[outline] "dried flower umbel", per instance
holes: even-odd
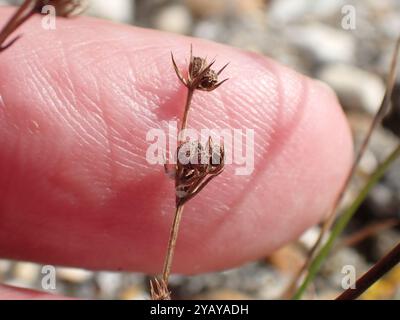
[[[164,263],[161,280],[155,279],[151,286],[151,295],[153,300],[163,300],[170,299],[168,287],[168,282],[181,219],[184,207],[187,202],[194,197],[213,179],[223,172],[224,166],[224,148],[223,143],[221,146],[214,144],[210,136],[207,143],[203,144],[198,141],[180,141],[176,153],[176,164],[172,169],[175,181],[176,199],[176,209],[173,223],[171,228],[166,257]],[[191,46],[190,55],[190,61],[186,79],[182,74],[178,68],[173,55],[171,54],[173,66],[178,77],[188,90],[182,121],[178,135],[178,139],[187,126],[187,121],[193,95],[195,90],[206,91],[208,92],[216,89],[229,79],[218,82],[218,77],[227,66],[227,64],[218,71],[214,71],[211,67],[214,65],[215,61],[208,63],[206,59],[193,56]],[[166,165],[166,172],[172,171]]]
[[[207,91],[212,91],[216,89],[229,79],[218,82],[218,77],[228,65],[228,63],[224,66],[217,72],[210,68],[215,64],[215,60],[209,63],[208,64],[206,58],[194,57],[193,54],[192,47],[191,45],[190,56],[190,61],[187,75],[186,79],[179,70],[175,61],[173,54],[171,52],[171,57],[174,68],[177,75],[180,81],[187,87],[188,91],[184,113],[181,125],[181,131],[185,129],[187,125],[187,122],[190,106],[194,91],[196,90]]]
[[[85,8],[86,1],[82,0],[25,0],[22,5],[18,8],[3,28],[0,33],[0,52],[8,48],[20,38],[20,36],[17,36],[8,42],[7,44],[5,43],[10,36],[14,32],[24,23],[36,13],[41,13],[42,9],[45,5],[51,5],[55,7],[56,13],[59,16],[64,17],[68,17],[79,14],[83,12]]]
[[[214,145],[210,137],[207,145],[204,147],[199,141],[191,142],[185,142],[178,147],[178,157],[181,157],[183,153],[185,158],[189,159],[187,164],[183,164],[179,161],[177,162],[175,176],[176,198],[176,206],[180,206],[184,204],[196,195],[215,177],[222,173],[224,166],[224,145],[219,146]]]

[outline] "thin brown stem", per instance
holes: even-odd
[[[14,42],[17,38],[11,41],[9,45],[4,45],[4,43],[11,34],[20,26],[25,22],[33,15],[34,11],[34,6],[35,0],[25,0],[23,4],[18,8],[10,18],[2,29],[0,33],[0,45],[3,50],[8,47]]]
[[[170,231],[169,241],[168,243],[167,252],[164,263],[162,275],[162,279],[167,286],[168,284],[170,274],[176,245],[179,229],[180,222],[183,214],[184,205],[180,204],[177,204],[176,207],[174,218]],[[188,88],[185,106],[181,125],[180,130],[178,134],[178,140],[180,134],[187,126],[188,117],[193,96],[194,92],[194,89]]]
[[[400,243],[381,259],[359,279],[356,282],[354,289],[350,288],[345,291],[335,299],[338,300],[352,300],[356,299],[368,289],[372,285],[377,281],[400,262]]]
[[[178,205],[176,209],[174,218],[170,232],[169,242],[168,243],[167,252],[164,263],[162,274],[162,278],[166,286],[167,285],[168,285],[169,278],[171,270],[173,259],[176,244],[178,235],[179,227],[182,216],[184,205]]]
[[[180,131],[182,132],[187,126],[188,117],[192,100],[194,92],[194,89],[188,88],[188,91],[185,105],[184,112],[181,125]]]
[[[203,164],[195,162],[181,163],[179,159],[179,152],[189,144],[197,143],[194,155],[190,149],[190,155],[199,159],[200,153],[205,149],[199,141],[187,141],[182,137],[182,133],[187,127],[192,100],[195,90],[210,91],[214,90],[227,80],[218,83],[218,77],[225,68],[225,66],[218,72],[211,69],[215,61],[207,64],[206,59],[193,56],[191,46],[190,55],[190,61],[187,78],[183,76],[178,67],[172,53],[171,58],[174,69],[178,78],[187,89],[187,93],[182,120],[178,133],[178,146],[176,151],[177,161],[174,174],[175,174],[176,206],[174,218],[170,231],[169,239],[162,274],[162,280],[151,282],[151,295],[154,300],[167,299],[171,297],[168,288],[169,277],[171,272],[172,264],[179,231],[179,227],[182,217],[184,208],[184,204],[197,194],[205,185],[222,172],[224,164],[223,159],[219,165],[212,163],[211,137],[209,143],[207,163]],[[219,149],[222,160],[224,156],[224,149],[222,145]]]
[[[15,37],[6,44],[5,43],[10,36],[23,24],[28,20],[36,13],[41,13],[41,7],[47,4],[51,4],[56,7],[57,15],[64,17],[68,17],[72,15],[77,15],[83,12],[85,8],[81,1],[65,0],[49,1],[29,0],[25,0],[15,11],[3,27],[0,32],[0,51],[4,51],[16,42],[20,37],[19,35]]]
[[[177,201],[173,222],[170,231],[169,239],[167,248],[167,252],[165,257],[162,274],[162,283],[165,292],[169,292],[168,287],[169,279],[171,271],[175,249],[179,231],[180,221],[181,221],[184,208],[184,204],[181,204]],[[193,96],[195,90],[189,87],[188,86],[188,90],[180,129],[178,133],[178,140],[179,142],[181,132],[187,128],[188,117],[190,109]]]
[[[334,248],[334,252],[341,249],[341,248],[354,246],[368,238],[377,234],[383,231],[400,225],[400,219],[395,218],[391,218],[381,222],[381,221],[375,223],[367,226],[356,232],[346,237]]]

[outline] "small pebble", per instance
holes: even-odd
[[[374,74],[358,68],[354,66],[345,64],[329,64],[320,71],[318,75],[318,78],[330,85],[337,94],[342,104],[345,108],[356,109],[360,109],[372,115],[376,113],[379,108],[385,93],[385,85],[382,79],[378,76]]]
[[[32,284],[34,283],[38,280],[41,269],[41,266],[37,264],[26,262],[18,262],[14,267],[14,276],[20,281],[24,282],[28,284]]]
[[[134,10],[134,1],[130,0],[96,0],[94,1],[90,1],[88,9],[85,14],[101,18],[123,23],[129,23],[133,22]]]
[[[294,244],[289,244],[280,249],[279,249],[270,255],[267,260],[269,262],[281,272],[285,274],[295,275],[301,269],[305,262],[305,257],[298,246]]]
[[[185,34],[189,34],[191,28],[192,22],[191,15],[187,8],[181,5],[171,5],[164,8],[155,15],[154,20],[154,26],[158,29],[165,31],[176,33]]]
[[[145,292],[143,287],[139,286],[132,286],[122,291],[121,293],[118,297],[118,299],[125,300],[149,300],[150,298],[149,294],[146,292]]]
[[[343,30],[334,28],[328,25],[321,23],[309,23],[305,25],[287,27],[283,31],[284,36],[289,43],[298,48],[300,53],[303,53],[304,59],[314,60],[314,64],[323,64],[336,62],[351,63],[355,61],[356,45],[351,33],[347,32]]]
[[[76,284],[82,283],[89,280],[93,277],[93,272],[81,269],[69,268],[60,267],[56,269],[57,280],[58,279],[62,280]]]

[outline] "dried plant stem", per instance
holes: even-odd
[[[169,278],[171,270],[174,253],[178,235],[179,227],[182,216],[184,205],[177,205],[174,218],[171,229],[170,230],[170,235],[167,249],[167,253],[165,259],[162,274],[162,278],[166,286],[167,285],[168,285]]]
[[[174,254],[178,235],[181,218],[183,213],[184,205],[177,203],[173,222],[170,230],[169,243],[168,241],[167,251],[163,267],[162,278],[165,284],[168,285],[173,259]],[[178,133],[178,142],[179,140],[180,132],[186,129],[192,98],[193,98],[194,90],[190,88],[188,88],[187,96],[182,120],[180,130]]]
[[[31,17],[34,13],[34,4],[35,0],[25,0],[23,4],[17,9],[0,32],[0,42],[1,50],[5,49],[12,45],[18,38],[18,37],[12,40],[6,45],[3,44],[11,34],[13,32]]]
[[[198,141],[186,141],[181,133],[187,128],[188,118],[192,100],[195,90],[210,92],[216,89],[228,79],[218,82],[218,77],[227,65],[217,72],[211,68],[215,62],[207,63],[206,59],[193,56],[191,45],[190,52],[190,60],[187,77],[183,76],[176,63],[173,55],[171,52],[171,59],[176,75],[181,82],[187,89],[187,94],[180,129],[177,134],[177,138],[178,144],[176,152],[176,164],[174,169],[176,197],[175,201],[176,205],[174,219],[170,231],[169,239],[162,274],[162,280],[155,279],[151,284],[151,295],[153,300],[165,300],[170,299],[170,293],[168,289],[169,276],[171,272],[174,254],[178,236],[180,223],[183,214],[184,204],[200,192],[209,182],[223,171],[224,165],[224,150],[223,146],[219,147],[219,163],[213,163],[215,152],[211,137],[205,147]],[[181,150],[185,156],[189,155],[188,163],[182,163],[180,159]],[[168,166],[165,164],[165,169],[168,174]],[[204,158],[206,154],[206,162],[202,162]]]
[[[339,250],[344,247],[349,247],[354,246],[366,239],[381,232],[386,230],[400,225],[400,219],[396,218],[391,218],[381,221],[371,224],[367,225],[367,226],[343,239],[340,244],[335,247],[334,250],[335,252]]]
[[[284,296],[291,296],[300,279],[306,271],[310,268],[312,260],[314,257],[317,250],[320,246],[325,235],[332,226],[335,220],[337,210],[344,197],[346,191],[355,173],[360,161],[366,150],[371,137],[375,129],[389,110],[397,73],[397,63],[400,46],[400,38],[398,38],[391,63],[390,71],[386,83],[386,91],[379,109],[375,115],[367,133],[358,152],[344,183],[329,212],[328,217],[324,222],[318,238],[316,242],[308,254],[307,260],[303,266],[299,271],[294,278]]]
[[[308,286],[316,275],[333,246],[336,239],[343,231],[357,210],[369,193],[372,188],[384,174],[391,164],[400,157],[400,143],[396,148],[374,172],[366,184],[360,192],[352,204],[338,219],[332,230],[331,234],[326,242],[311,261],[308,273],[299,288],[294,295],[292,299],[300,299]]]
[[[84,2],[81,0],[50,0],[46,1],[42,0],[25,0],[15,11],[0,32],[0,52],[5,50],[15,43],[20,37],[19,35],[15,37],[6,44],[5,43],[10,36],[23,24],[29,19],[36,13],[41,13],[41,8],[47,4],[55,6],[56,11],[58,16],[67,17],[74,15],[80,14],[84,11],[85,7],[81,2]]]
[[[193,97],[194,91],[193,89],[189,88],[188,91],[185,106],[183,117],[181,125],[180,131],[183,131],[187,126],[188,117],[190,109],[191,102]],[[179,137],[179,134],[178,135]]]
[[[387,254],[382,258],[370,269],[359,279],[356,282],[354,289],[350,288],[345,291],[335,299],[338,300],[352,300],[356,299],[378,280],[394,267],[400,262],[400,243]]]

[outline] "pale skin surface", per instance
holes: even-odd
[[[231,79],[214,92],[196,92],[188,127],[203,128],[251,128],[255,130],[255,170],[251,176],[236,176],[232,164],[193,200],[186,205],[178,241],[173,271],[190,274],[223,269],[264,257],[277,248],[296,238],[307,228],[321,220],[339,191],[352,160],[352,142],[347,122],[335,96],[330,89],[273,61],[255,54],[210,42],[84,18],[70,20],[58,19],[56,31],[43,31],[38,18],[33,18],[20,30],[24,37],[0,55],[0,257],[93,269],[126,270],[156,273],[161,270],[174,210],[173,181],[166,178],[162,166],[147,164],[145,154],[150,142],[146,142],[146,132],[152,128],[166,128],[167,122],[181,117],[186,91],[175,75],[170,59],[170,51],[174,52],[179,68],[184,70],[191,43],[197,56],[217,57],[216,69],[231,61],[223,76]],[[44,297],[7,288],[0,289],[0,298],[25,298]],[[2,22],[12,13],[9,9],[0,9],[0,18]]]

